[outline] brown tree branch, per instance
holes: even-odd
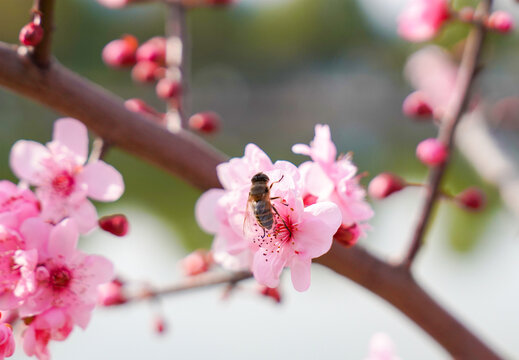
[[[44,68],[49,66],[52,54],[51,52],[52,42],[52,38],[54,30],[54,12],[55,0],[35,0],[35,8],[41,17],[41,25],[44,31],[43,37],[40,43],[36,45],[31,56],[34,62],[40,67]]]
[[[485,27],[481,24],[475,24],[466,42],[462,60],[458,72],[455,87],[450,101],[440,124],[438,139],[448,147],[450,154],[453,147],[454,134],[459,121],[466,109],[472,85],[477,72],[486,31]],[[410,268],[423,242],[424,236],[432,214],[440,193],[439,189],[449,162],[448,159],[444,163],[432,168],[429,172],[428,178],[426,184],[426,195],[408,252],[402,262],[403,267]],[[483,0],[478,8],[478,12],[479,16],[489,15],[491,6],[491,0]]]
[[[74,74],[54,61],[46,71],[42,71],[36,66],[17,54],[16,48],[0,44],[0,84],[22,95],[37,101],[61,113],[79,119],[98,135],[124,150],[161,167],[199,188],[203,190],[213,187],[220,187],[215,170],[216,165],[226,159],[223,155],[204,143],[196,137],[183,131],[174,134],[148,120],[146,116],[131,112],[125,108],[121,99],[101,88]],[[334,245],[329,253],[320,258],[318,262],[349,278],[377,294],[399,309],[427,332],[450,353],[460,359],[499,359],[497,355],[430,298],[414,281],[408,272],[384,263],[360,248],[347,249]]]
[[[127,110],[124,105],[122,99],[70,71],[54,61],[42,72],[38,67],[17,54],[16,48],[0,43],[0,84],[22,95],[33,99],[61,113],[81,120],[96,134],[115,146],[152,163],[168,171],[200,189],[206,189],[219,186],[215,166],[227,159],[224,155],[186,130],[173,134],[153,122],[146,116]]]

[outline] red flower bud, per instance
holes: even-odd
[[[407,96],[403,103],[402,108],[403,113],[407,116],[412,118],[423,119],[427,119],[431,117],[433,113],[433,111],[429,104],[425,101],[425,97],[423,93],[419,91],[415,91]]]
[[[393,193],[402,190],[406,185],[406,181],[396,175],[389,173],[381,173],[372,179],[368,187],[368,192],[370,196],[375,199],[383,199],[387,197]]]
[[[270,288],[266,286],[261,286],[260,289],[260,293],[264,296],[272,298],[272,299],[278,303],[281,303],[282,298],[278,288]]]
[[[133,68],[131,74],[134,81],[143,83],[152,82],[156,81],[156,75],[159,67],[156,63],[149,61],[139,61]]]
[[[456,195],[454,199],[458,205],[468,210],[477,211],[481,210],[485,207],[486,203],[486,197],[484,193],[478,188],[474,187],[470,187],[465,190],[457,195]]]
[[[34,22],[30,22],[24,26],[21,30],[19,34],[19,40],[23,45],[30,46],[35,46],[39,44],[43,38],[44,32],[43,28],[39,25],[35,24]]]
[[[126,235],[129,229],[129,224],[127,219],[125,215],[119,214],[114,215],[106,216],[99,219],[98,223],[101,228],[102,229],[114,235],[122,237]]]
[[[179,81],[172,80],[167,78],[162,78],[157,84],[156,89],[156,93],[159,98],[166,99],[171,99],[180,97],[181,93],[181,85]]]
[[[197,113],[190,117],[189,122],[189,127],[194,130],[204,133],[213,133],[217,132],[220,128],[220,118],[216,113],[212,112],[203,112],[201,113]]]
[[[513,29],[514,25],[512,17],[507,12],[501,11],[496,11],[491,14],[487,20],[486,24],[488,28],[503,33],[508,33]]]
[[[346,247],[350,247],[354,246],[357,242],[361,234],[360,229],[357,224],[354,224],[349,226],[341,225],[334,236],[334,239],[342,245]]]
[[[120,280],[115,280],[105,284],[100,285],[98,288],[98,304],[105,306],[111,306],[123,304],[127,302],[127,299],[122,292],[123,284]]]
[[[141,45],[137,50],[136,55],[137,61],[151,61],[161,65],[165,65],[166,47],[166,39],[163,37],[153,37]]]
[[[165,320],[162,316],[158,316],[154,319],[154,323],[153,325],[154,327],[154,331],[158,334],[163,334],[166,330],[166,324]]]
[[[138,45],[138,41],[134,36],[130,35],[126,35],[121,39],[114,40],[108,43],[103,49],[102,54],[102,58],[105,63],[110,66],[116,68],[130,66],[134,65],[136,61],[135,58],[135,53]]]
[[[448,151],[446,146],[442,142],[435,138],[429,138],[419,143],[416,150],[416,155],[420,161],[426,165],[431,166],[436,166],[441,164],[445,162],[448,156]]]
[[[183,271],[186,276],[193,276],[201,274],[208,271],[210,267],[213,263],[213,259],[211,253],[203,250],[197,250],[188,255],[183,259],[181,261],[181,266]]]

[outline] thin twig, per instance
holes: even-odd
[[[167,38],[166,55],[166,62],[167,68],[166,77],[174,81],[179,81],[181,84],[181,92],[180,97],[169,102],[166,116],[167,126],[170,131],[177,131],[182,128],[186,128],[187,120],[185,117],[185,99],[188,89],[187,67],[188,39],[186,19],[186,8],[181,4],[168,4],[168,10],[166,18],[166,34]]]
[[[155,299],[166,296],[182,293],[187,291],[201,289],[217,285],[225,284],[234,285],[241,281],[251,278],[252,274],[248,271],[240,271],[242,272],[226,273],[207,273],[187,278],[185,281],[171,286],[159,289],[146,289],[135,295],[127,296],[123,304],[126,304],[138,301]]]
[[[35,0],[34,8],[38,11],[41,17],[41,25],[44,31],[43,37],[40,43],[36,45],[32,54],[32,59],[39,67],[44,68],[49,67],[52,53],[51,51],[52,43],[52,38],[54,30],[54,12],[55,0]]]
[[[479,24],[474,26],[467,39],[455,86],[452,97],[440,124],[438,139],[448,147],[450,153],[453,147],[454,132],[458,123],[466,109],[473,81],[477,72],[482,48],[486,31],[485,27]],[[432,168],[429,172],[426,189],[426,197],[413,236],[409,250],[401,264],[406,268],[410,268],[422,244],[425,233],[439,195],[439,189],[448,165],[448,159],[444,163]],[[490,12],[491,4],[491,0],[483,0],[480,4],[477,10],[479,14],[486,15]]]

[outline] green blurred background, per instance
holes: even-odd
[[[299,163],[305,159],[290,153],[291,144],[311,141],[314,123],[326,123],[331,126],[333,138],[340,152],[353,151],[359,170],[368,172],[365,182],[381,171],[393,171],[416,181],[422,180],[427,170],[414,157],[415,146],[421,139],[436,135],[433,124],[413,123],[401,114],[401,103],[410,90],[401,73],[407,56],[420,47],[398,40],[391,26],[371,23],[377,1],[358,2],[351,0],[299,0],[262,3],[244,0],[242,4],[228,8],[193,10],[189,15],[191,54],[191,90],[188,101],[189,113],[208,110],[219,112],[223,120],[223,131],[206,139],[231,156],[241,156],[247,142],[255,142],[275,160],[285,159]],[[161,110],[164,106],[154,95],[154,87],[132,84],[129,72],[109,69],[101,61],[100,53],[106,43],[126,33],[134,34],[141,41],[164,33],[164,6],[157,4],[137,6],[121,10],[105,9],[93,0],[58,0],[54,52],[59,61],[85,77],[104,86],[124,98],[141,97]],[[117,150],[112,150],[106,159],[123,173],[127,187],[126,192],[120,201],[137,204],[163,219],[180,233],[186,249],[210,246],[210,237],[200,231],[194,219],[193,206],[200,192],[165,173]],[[8,165],[8,151],[16,140],[22,138],[45,142],[50,139],[52,122],[60,115],[2,89],[0,93],[0,177],[14,180]],[[457,156],[449,171],[447,187],[453,193],[475,184],[488,191],[491,206],[482,214],[468,214],[451,205],[442,206],[441,210],[449,213],[450,235],[447,240],[455,251],[466,252],[478,244],[480,232],[495,209],[501,206],[494,190],[481,182],[461,156]],[[19,30],[28,20],[31,0],[1,0],[0,5],[0,40],[16,43]],[[499,61],[489,68],[487,77],[510,72],[517,57],[511,45],[515,39],[495,36],[488,52],[493,56],[499,53]],[[454,47],[467,31],[464,25],[451,25],[444,31],[437,41],[447,47]],[[493,99],[518,91],[512,77],[485,92]],[[456,6],[467,5],[472,1],[457,1]],[[414,214],[410,214],[408,227],[412,225]]]

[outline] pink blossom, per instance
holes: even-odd
[[[117,39],[112,41],[105,45],[102,51],[102,58],[105,64],[109,66],[117,68],[122,67],[131,66],[135,64],[136,60],[135,56],[136,50],[138,46],[138,41],[134,36],[130,35],[124,35],[121,39]],[[110,2],[114,3],[114,0],[106,0],[106,3]]]
[[[458,70],[457,66],[446,52],[442,49],[436,46],[428,46],[413,54],[408,60],[405,66],[404,72],[406,77],[412,86],[419,91],[419,96],[421,100],[431,107],[436,118],[441,118],[454,90]]]
[[[347,227],[365,222],[373,216],[373,212],[370,206],[365,200],[366,192],[359,183],[360,177],[356,175],[357,169],[348,155],[337,158],[337,150],[332,140],[329,126],[317,124],[315,128],[315,136],[310,146],[303,144],[297,144],[292,147],[294,153],[310,156],[314,162],[305,162],[299,168],[305,183],[306,193],[317,197],[317,202],[330,201],[338,205],[342,215],[342,224]]]
[[[14,338],[12,329],[10,325],[5,323],[0,323],[0,360],[4,360],[5,357],[10,357],[14,354],[15,346]]]
[[[37,249],[39,257],[35,272],[37,287],[33,294],[28,297],[20,308],[20,315],[24,317],[34,315],[47,310],[52,307],[69,307],[71,315],[75,318],[83,318],[90,315],[81,313],[84,309],[95,305],[98,296],[97,289],[98,285],[105,283],[111,280],[113,276],[113,265],[104,257],[93,255],[87,255],[76,249],[79,233],[73,220],[67,219],[54,226],[39,222],[39,219],[30,219],[24,223],[25,237],[28,245]]]
[[[114,9],[118,8],[122,8],[128,5],[131,1],[132,0],[97,0],[98,2],[99,3],[104,6],[110,8],[114,8]]]
[[[23,222],[30,217],[34,217],[39,215],[39,209],[40,205],[35,196],[30,190],[19,187],[8,181],[4,180],[0,182],[0,224],[4,225],[13,229],[18,229]]]
[[[42,218],[56,223],[67,217],[73,218],[76,222],[81,233],[85,233],[97,226],[97,211],[87,197],[100,201],[115,201],[121,196],[124,190],[124,184],[120,173],[111,166],[102,161],[97,161],[86,164],[88,148],[88,139],[87,128],[77,120],[70,118],[64,118],[56,121],[54,125],[53,141],[44,146],[32,141],[20,140],[14,144],[10,156],[10,164],[13,171],[19,178],[36,187],[36,194],[41,204]]]
[[[48,345],[51,340],[62,341],[66,339],[73,330],[74,322],[73,318],[65,308],[52,308],[36,316],[29,325],[23,334],[23,348],[25,353],[29,356],[35,356],[40,360],[50,360],[50,354],[48,349]]]
[[[401,360],[396,354],[395,348],[393,342],[390,337],[386,334],[382,333],[377,333],[372,336],[370,341],[369,350],[369,356],[364,360]]]
[[[36,249],[26,250],[26,244],[21,235],[17,232],[4,226],[0,225],[0,310],[12,310],[19,306],[29,295],[35,291],[36,286],[34,272],[37,262],[38,257]]]
[[[163,37],[154,37],[143,43],[138,49],[136,53],[137,61],[150,61],[158,64],[159,65],[165,65],[166,49],[166,39]]]
[[[408,95],[404,101],[402,105],[402,110],[405,115],[412,118],[421,119],[426,119],[430,118],[433,113],[432,109],[426,100],[427,96],[423,92],[419,91],[415,91]]]
[[[382,173],[373,178],[370,183],[368,188],[368,192],[371,197],[375,199],[383,199],[394,193],[399,191],[403,189],[407,184],[405,180],[398,176],[391,173],[385,172],[387,173]]]
[[[431,39],[438,33],[445,21],[449,19],[450,15],[449,8],[447,0],[410,0],[406,7],[400,15],[398,21],[398,34],[408,41],[417,42],[426,41]]]
[[[297,168],[292,164],[285,161],[279,161],[273,164],[266,154],[253,144],[246,146],[244,157],[232,159],[228,162],[219,165],[216,171],[225,190],[214,189],[204,193],[197,203],[196,210],[197,219],[203,229],[216,235],[213,245],[214,258],[217,262],[223,259],[230,261],[224,256],[220,257],[222,253],[241,256],[233,265],[249,266],[258,282],[269,287],[276,287],[279,283],[279,277],[284,267],[291,268],[292,281],[296,290],[305,291],[310,284],[310,271],[311,259],[320,256],[329,250],[334,235],[341,223],[341,213],[335,204],[328,202],[322,202],[304,208],[302,196],[302,182]],[[247,215],[247,202],[252,176],[261,171],[271,179],[271,193],[272,203],[280,215],[275,215],[275,225],[269,230],[261,228],[252,217]]]

